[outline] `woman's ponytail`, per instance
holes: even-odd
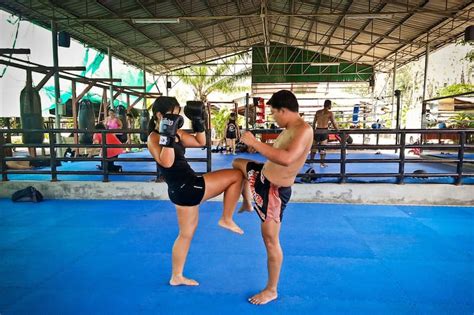
[[[154,116],[149,120],[148,127],[148,135],[156,129],[157,122],[156,121],[156,116]]]

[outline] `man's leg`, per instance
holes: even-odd
[[[261,226],[262,236],[266,247],[267,253],[268,283],[266,287],[260,292],[248,299],[250,303],[260,305],[270,302],[278,297],[277,289],[283,258],[283,253],[280,244],[279,235],[281,224],[274,221],[275,220],[267,219]]]
[[[249,211],[253,211],[252,201],[252,197],[247,179],[247,166],[248,162],[251,162],[251,160],[238,158],[233,161],[232,165],[234,169],[240,170],[244,177],[244,179],[242,189],[242,194],[243,200],[242,205],[238,212],[240,213],[246,211],[251,212]]]
[[[324,168],[324,167],[328,167],[327,166],[324,162],[326,155],[326,149],[321,149],[320,152],[320,166]],[[325,140],[320,142],[320,145],[322,145],[326,146],[328,142],[328,140]]]

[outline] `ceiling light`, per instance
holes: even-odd
[[[309,64],[312,66],[339,66],[340,64],[340,62],[313,62]]]
[[[390,19],[394,17],[394,14],[392,13],[384,14],[384,13],[364,14],[358,14],[354,13],[356,14],[347,14],[343,17],[346,19],[374,19],[381,18]]]
[[[179,18],[149,18],[145,19],[132,19],[132,22],[136,24],[173,24],[178,23],[180,22]]]

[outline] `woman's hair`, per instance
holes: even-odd
[[[96,124],[94,128],[98,130],[104,130],[106,129],[105,125],[101,122],[100,122]]]
[[[159,96],[154,102],[152,106],[152,116],[150,119],[148,126],[148,134],[149,134],[154,130],[156,129],[156,125],[160,122],[157,121],[156,113],[160,113],[163,115],[170,111],[171,111],[176,107],[180,107],[180,105],[176,98],[172,97],[164,96]]]
[[[109,108],[108,110],[109,114],[110,112],[115,113],[115,110],[113,108]]]

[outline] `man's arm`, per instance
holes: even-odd
[[[319,111],[317,111],[314,116],[313,122],[312,126],[313,130],[316,129],[316,125]]]
[[[334,118],[334,116],[332,112],[330,112],[330,120],[334,128],[338,131],[339,131],[339,127]]]
[[[297,131],[298,137],[294,136],[294,138],[290,140],[290,144],[286,149],[277,148],[261,142],[256,139],[252,133],[248,131],[242,136],[241,141],[250,146],[269,160],[274,163],[284,166],[289,166],[306,152],[306,143],[312,143],[313,136],[312,129],[306,124]]]

